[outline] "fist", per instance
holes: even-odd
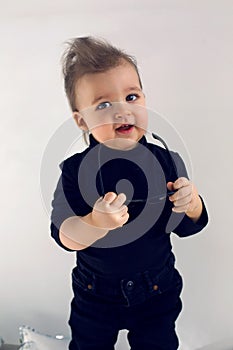
[[[191,181],[184,177],[179,177],[174,183],[172,182],[168,182],[167,184],[167,188],[171,191],[176,191],[173,195],[169,196],[169,200],[173,203],[174,207],[172,209],[174,212],[179,213],[185,212],[185,213],[194,211],[199,204],[200,201],[198,193],[196,188]]]
[[[105,196],[98,199],[94,205],[91,215],[92,225],[96,227],[110,230],[118,228],[123,226],[129,219],[128,208],[124,203],[126,200],[126,196],[122,193],[118,195],[113,192],[108,192]]]

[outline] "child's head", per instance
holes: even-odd
[[[79,127],[84,131],[91,131],[94,137],[101,143],[111,139],[121,138],[122,139],[130,139],[137,142],[145,132],[147,125],[147,120],[141,121],[136,114],[140,112],[135,112],[135,106],[145,106],[145,97],[142,89],[142,85],[135,58],[118,49],[107,42],[90,37],[76,38],[70,41],[69,45],[63,56],[63,70],[66,93],[75,119]],[[109,114],[111,109],[111,114],[114,118],[107,121],[103,119],[103,115]],[[134,105],[134,111],[131,109]]]

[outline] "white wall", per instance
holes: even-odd
[[[203,345],[232,336],[233,316],[233,280],[232,272],[233,260],[232,249],[233,241],[231,217],[233,192],[232,179],[232,85],[233,77],[232,66],[233,2],[212,0],[129,1],[119,0],[115,2],[105,0],[93,1],[33,1],[7,2],[1,0],[0,25],[0,92],[1,185],[0,278],[0,335],[9,342],[18,342],[18,326],[25,324],[32,326],[42,332],[70,334],[67,324],[71,296],[70,271],[75,261],[75,256],[60,249],[49,237],[49,218],[41,200],[40,177],[41,162],[46,146],[56,130],[71,115],[64,95],[59,60],[64,47],[63,42],[72,37],[89,34],[102,36],[137,57],[142,75],[149,107],[160,112],[173,124],[182,136],[190,154],[194,171],[194,181],[205,198],[211,219],[207,228],[196,236],[186,239],[173,239],[178,265],[185,279],[185,286],[182,294],[184,305],[183,312],[178,322],[178,329],[184,350],[195,350]],[[126,346],[118,345],[122,350]]]

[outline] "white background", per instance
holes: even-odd
[[[70,272],[75,262],[75,254],[66,252],[59,248],[50,237],[49,218],[41,200],[40,169],[46,146],[58,127],[71,116],[63,90],[60,60],[65,41],[72,37],[92,34],[103,37],[137,58],[149,107],[158,111],[174,125],[184,140],[191,157],[195,182],[206,202],[210,217],[210,224],[201,234],[185,239],[173,239],[178,266],[184,277],[185,283],[182,295],[184,307],[177,326],[183,350],[194,350],[206,344],[231,337],[233,325],[233,266],[232,201],[233,197],[232,174],[232,113],[233,51],[232,47],[233,29],[233,2],[225,0],[155,0],[81,1],[77,0],[37,1],[1,1],[0,6],[0,119],[1,199],[0,260],[0,335],[8,342],[18,342],[18,326],[25,324],[52,335],[59,333],[70,335],[67,325],[71,296]],[[125,336],[122,332],[117,349],[126,349]]]

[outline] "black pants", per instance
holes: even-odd
[[[80,265],[73,270],[72,276],[74,296],[71,306],[71,313],[69,323],[72,333],[72,339],[68,349],[73,350],[113,350],[117,339],[119,330],[124,329],[128,330],[128,340],[132,350],[178,350],[178,339],[175,330],[175,322],[182,308],[182,304],[180,299],[180,295],[182,288],[182,279],[180,275],[173,265],[174,260],[170,259],[165,268],[160,273],[150,270],[135,274],[124,279],[103,278],[94,274],[90,271]]]

